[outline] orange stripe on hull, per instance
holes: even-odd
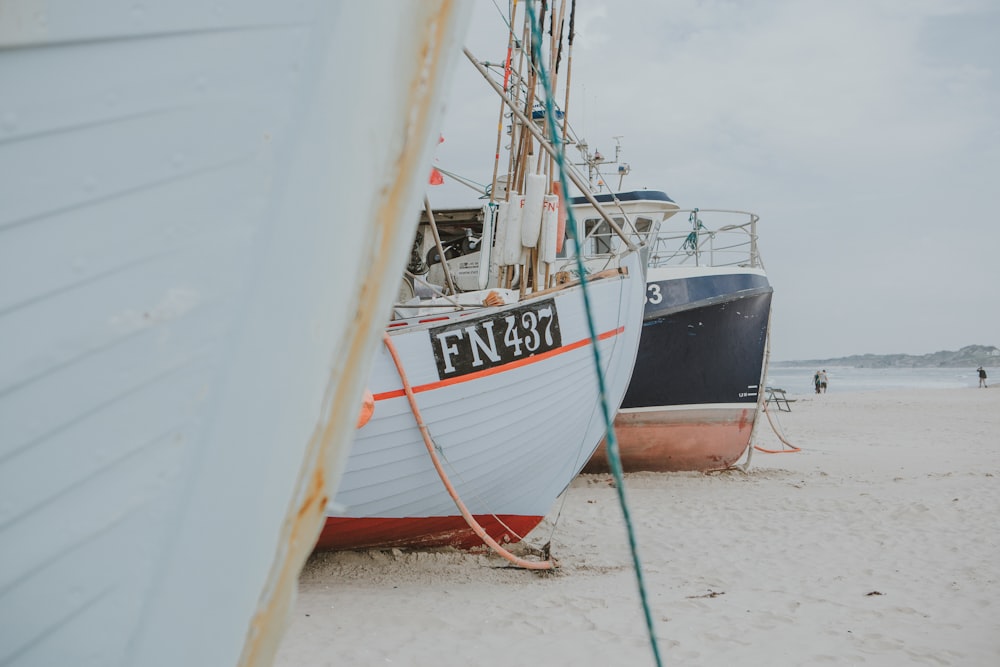
[[[315,547],[317,551],[400,547],[423,548],[450,546],[461,549],[469,549],[485,546],[461,516],[443,517],[363,518],[328,517]],[[501,543],[516,543],[540,523],[543,516],[503,515],[474,515],[476,519],[493,539]]]
[[[670,416],[675,420],[667,423],[653,419],[647,414],[618,414],[614,425],[624,472],[644,471],[663,472],[690,471],[707,471],[723,469],[738,461],[749,445],[756,409],[754,407],[730,412],[726,418],[694,421],[676,421],[676,413]],[[605,443],[603,441],[582,471],[588,473],[609,473]]]
[[[413,393],[420,393],[451,385],[467,382],[477,379],[509,371],[578,349],[591,344],[591,339],[587,338],[546,352],[526,357],[495,367],[427,384],[412,387]],[[374,395],[375,402],[404,396],[406,392],[402,389],[379,393]],[[604,340],[620,334],[624,332],[624,325],[616,329],[603,332],[597,336],[597,340]]]

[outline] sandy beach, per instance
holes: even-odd
[[[833,664],[990,666],[1000,661],[1000,388],[796,395],[791,412],[774,412],[787,439],[803,451],[773,455],[755,451],[747,472],[628,474],[626,486],[663,664],[676,665],[800,665]],[[299,597],[275,664],[284,667],[331,665],[651,665],[653,661],[619,503],[609,475],[580,475],[528,540],[537,546],[549,541],[560,570],[542,574],[513,569],[497,556],[449,551],[419,552],[385,551],[315,554],[300,577]],[[756,434],[756,443],[767,450],[783,447],[765,419]]]

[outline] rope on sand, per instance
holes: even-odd
[[[778,450],[774,450],[763,448],[758,445],[754,445],[754,449],[766,453],[774,454],[785,453],[793,453],[800,452],[801,448],[795,446],[786,439],[780,429],[776,426],[770,410],[768,410],[766,401],[763,408],[774,433],[782,443],[788,447]]]
[[[758,400],[756,406],[756,415],[750,437],[751,445],[746,448],[746,459],[743,463],[730,465],[728,469],[735,469],[746,473],[749,469],[754,450],[772,454],[801,452],[801,449],[790,444],[776,425],[771,413],[767,408],[768,403],[766,397],[766,377],[769,366],[771,353],[771,337],[772,309],[769,309],[768,320],[765,337],[765,356],[758,388]],[[772,430],[782,443],[788,446],[788,449],[775,450],[767,449],[752,443],[756,435],[761,410],[766,414]]]

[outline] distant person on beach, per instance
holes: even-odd
[[[822,393],[826,393],[827,389],[828,382],[828,378],[825,369],[819,372],[819,387]]]
[[[820,375],[820,371],[816,371],[813,378],[815,389],[815,394],[819,394],[821,390]]]
[[[986,382],[987,374],[984,368],[981,366],[977,369],[979,380],[979,388],[987,388],[988,386]]]

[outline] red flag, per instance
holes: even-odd
[[[430,175],[429,184],[433,186],[434,185],[440,185],[444,183],[443,175],[439,171],[436,167],[432,167],[432,171]],[[439,145],[444,142],[444,138],[442,134],[439,134],[438,146]]]

